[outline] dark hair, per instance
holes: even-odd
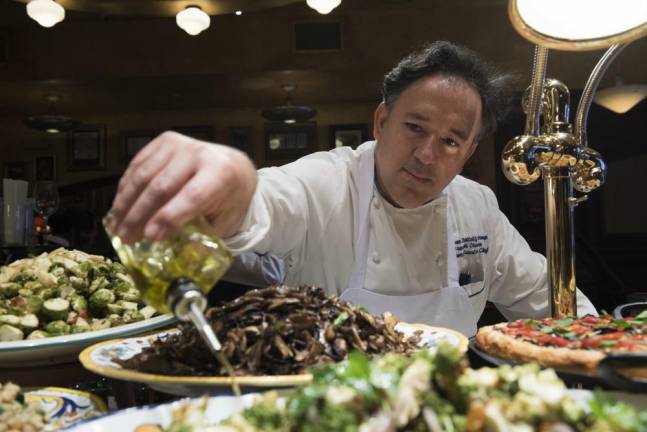
[[[481,98],[482,106],[482,124],[481,129],[477,135],[477,141],[495,131],[498,121],[502,120],[507,115],[512,88],[512,75],[503,74],[473,51],[465,47],[446,41],[436,41],[402,59],[392,70],[385,75],[383,82],[383,99],[387,107],[391,107],[406,88],[419,79],[436,74],[459,78],[474,86]]]

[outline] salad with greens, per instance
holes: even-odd
[[[151,318],[155,313],[154,308],[144,305],[132,279],[122,265],[100,256],[90,255],[80,251],[60,248],[48,253],[44,253],[34,258],[26,258],[0,268],[0,342],[16,341],[26,339],[35,339],[103,329]]]
[[[589,401],[574,398],[552,369],[541,369],[533,364],[492,368],[469,369],[457,349],[443,344],[434,355],[423,350],[409,357],[392,353],[372,360],[358,352],[351,353],[347,360],[317,369],[312,383],[297,389],[286,398],[280,398],[274,393],[265,394],[251,407],[217,425],[203,424],[200,416],[185,407],[166,431],[269,432],[313,432],[336,431],[348,432],[443,431],[483,431],[504,432],[549,431],[638,432],[647,430],[647,413],[596,392]],[[195,410],[205,409],[206,404],[197,404]]]

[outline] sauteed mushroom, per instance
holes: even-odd
[[[268,288],[251,291],[231,302],[209,309],[206,316],[223,345],[223,351],[238,375],[261,375],[296,374],[313,365],[341,360],[354,348],[370,354],[389,352],[408,353],[418,349],[419,336],[406,337],[394,329],[398,319],[388,313],[377,317],[335,296],[327,296],[321,288],[309,286],[292,287],[284,286],[273,286]],[[120,363],[128,368],[173,375],[225,375],[226,372],[205,347],[201,338],[191,325],[182,325],[180,333],[159,339],[141,353]]]

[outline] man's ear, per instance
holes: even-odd
[[[383,125],[386,120],[388,116],[388,109],[383,101],[377,107],[374,114],[374,126],[373,135],[376,140],[380,139],[382,128],[383,130]]]
[[[466,158],[465,161],[466,162],[472,157],[478,146],[479,142],[478,140],[475,140],[472,144],[470,149],[469,150]]]

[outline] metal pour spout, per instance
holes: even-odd
[[[167,303],[174,314],[180,321],[186,322],[191,321],[199,332],[206,344],[214,354],[218,354],[222,347],[216,335],[204,316],[204,311],[207,305],[207,301],[204,295],[197,285],[189,279],[185,278],[181,278],[174,281],[170,287],[167,296]]]

